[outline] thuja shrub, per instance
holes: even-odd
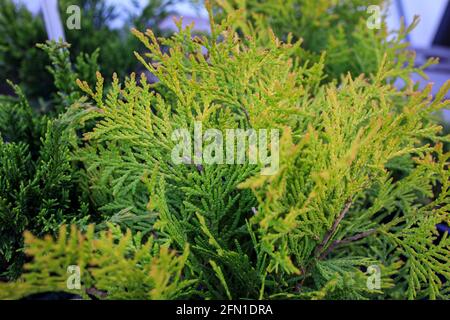
[[[98,62],[100,71],[109,77],[115,72],[122,77],[134,71],[139,65],[136,60],[129,54],[129,50],[141,51],[143,48],[140,43],[131,35],[129,31],[131,27],[142,28],[140,29],[151,28],[156,34],[161,35],[171,33],[167,30],[160,29],[161,24],[169,15],[173,13],[170,7],[181,0],[157,0],[149,1],[140,9],[138,14],[133,14],[132,11],[124,8],[123,4],[113,4],[103,0],[60,0],[58,3],[62,20],[67,21],[73,13],[67,10],[71,6],[77,5],[81,10],[80,29],[73,29],[65,28],[65,32],[67,40],[72,46],[71,53],[76,56],[86,53],[92,54],[98,48],[100,52]],[[124,25],[119,28],[113,28],[114,20],[118,18],[122,19]],[[138,4],[134,4],[138,9]]]
[[[251,36],[264,47],[270,37],[267,31],[269,27],[281,40],[285,41],[289,38],[303,43],[296,54],[303,60],[317,61],[324,58],[326,76],[325,81],[340,80],[341,75],[351,74],[355,77],[361,74],[372,74],[377,72],[386,53],[389,63],[398,62],[399,66],[414,57],[415,53],[406,50],[405,36],[419,23],[417,16],[409,28],[402,25],[400,30],[390,34],[387,28],[383,11],[387,2],[383,0],[354,0],[338,1],[320,0],[316,1],[302,0],[279,0],[269,1],[247,0],[212,0],[217,15],[221,16],[236,10],[241,12],[240,18],[233,21],[233,26],[239,33]],[[372,11],[367,9],[371,7],[377,7],[379,16],[372,16]],[[371,26],[373,18],[379,22],[379,26]],[[409,77],[410,73],[406,72],[405,78]],[[397,73],[401,69],[396,67]],[[406,67],[403,71],[409,71]]]
[[[0,38],[0,94],[13,93],[5,81],[8,79],[16,83],[20,82],[26,94],[36,96],[48,96],[53,89],[51,77],[43,68],[46,64],[46,54],[34,46],[34,44],[44,42],[47,38],[44,23],[42,19],[33,17],[31,13],[22,5],[18,5],[11,0],[0,0],[0,33],[3,35]]]
[[[129,29],[133,26],[144,29],[150,27],[158,34],[164,34],[168,32],[159,27],[164,19],[172,13],[171,6],[178,0],[159,0],[149,1],[142,9],[139,14],[135,15],[123,9],[120,4],[111,4],[103,0],[59,0],[58,4],[65,35],[67,42],[71,44],[71,52],[74,56],[91,55],[99,49],[97,68],[110,77],[114,71],[123,77],[136,69],[139,65],[134,57],[128,54],[128,50],[142,50],[140,42],[130,35]],[[0,93],[14,94],[5,83],[7,79],[20,84],[27,96],[33,104],[40,98],[48,100],[58,91],[54,84],[51,76],[44,68],[51,62],[45,53],[36,47],[36,43],[43,43],[48,38],[42,15],[33,16],[23,4],[18,4],[11,0],[0,0],[0,32],[2,36],[0,40]],[[66,21],[70,21],[74,11],[67,10],[71,6],[78,6],[81,13],[79,28],[71,29],[66,25]],[[118,29],[112,26],[114,22],[119,16],[123,19],[124,25]]]
[[[88,205],[85,197],[77,186],[74,169],[71,164],[70,155],[70,144],[71,138],[68,132],[56,121],[44,118],[31,119],[32,109],[22,97],[20,101],[12,104],[0,104],[0,115],[5,116],[8,121],[20,120],[9,125],[15,126],[14,137],[19,140],[11,140],[10,132],[5,131],[2,125],[0,143],[0,275],[11,279],[17,277],[20,273],[24,257],[22,252],[23,242],[22,233],[27,229],[39,235],[57,231],[62,223],[79,223],[87,218]],[[14,113],[9,113],[2,108],[14,109]],[[27,119],[33,123],[24,123]],[[27,139],[31,139],[32,143],[28,143]]]
[[[72,234],[73,243],[67,247],[65,228],[57,240],[26,237],[31,258],[18,282],[0,284],[10,298],[51,290],[65,290],[65,264],[81,264],[81,294],[95,291],[97,296],[114,298],[303,299],[445,299],[449,297],[449,234],[438,235],[436,224],[449,221],[449,154],[443,151],[442,143],[448,141],[434,115],[450,104],[443,98],[450,87],[449,82],[432,98],[430,85],[421,92],[408,78],[409,72],[420,72],[409,52],[403,50],[400,41],[377,46],[378,63],[364,74],[343,73],[338,81],[322,81],[333,76],[323,55],[314,60],[292,36],[281,41],[270,29],[259,35],[241,33],[235,26],[242,18],[242,11],[231,10],[219,24],[211,17],[211,36],[194,37],[189,26],[169,38],[156,38],[152,32],[132,31],[149,50],[145,56],[136,53],[138,60],[159,80],[151,85],[143,74],[138,78],[133,74],[122,83],[114,76],[110,90],[104,90],[104,78],[98,73],[95,88],[82,80],[77,83],[91,100],[75,104],[65,115],[72,129],[84,134],[71,158],[80,165],[91,199],[107,224],[114,223],[134,234],[167,249],[162,253],[171,263],[160,265],[168,287],[153,279],[154,273],[145,274],[158,256],[158,250],[138,252],[129,232],[113,240],[101,230],[95,235],[91,226],[86,236]],[[173,134],[183,128],[193,135],[198,122],[205,129],[271,129],[280,131],[278,170],[271,175],[261,175],[262,165],[248,161],[240,164],[216,164],[197,162],[195,152],[181,164],[175,164],[171,155],[179,142]],[[103,264],[103,257],[87,263],[90,254],[104,256],[109,254],[118,262]],[[392,85],[399,77],[406,82],[400,90]],[[65,262],[54,264],[50,258],[45,264],[43,254]],[[379,284],[371,282],[373,269],[380,278]],[[142,286],[135,282],[134,273],[140,274]],[[124,246],[136,251],[124,256]],[[113,283],[111,279],[134,279],[129,281]],[[149,289],[165,293],[150,296]],[[77,245],[88,249],[74,250]],[[117,243],[120,251],[112,250]],[[134,263],[143,256],[145,261]]]
[[[82,290],[76,287],[75,281],[71,293],[75,293],[85,298],[132,299],[174,299],[189,296],[193,290],[194,280],[182,280],[182,273],[189,250],[188,246],[180,256],[166,246],[157,244],[154,240],[144,241],[139,233],[132,235],[130,231],[124,234],[116,227],[111,226],[107,231],[103,231],[95,235],[94,226],[90,225],[83,234],[74,225],[68,233],[66,227],[60,228],[58,240],[53,240],[49,237],[42,239],[36,238],[27,231],[25,238],[28,245],[26,250],[27,254],[34,256],[35,260],[23,276],[24,284],[18,287],[12,283],[1,286],[0,298],[21,297],[32,292],[36,294],[50,291],[57,292],[67,290],[68,286],[67,270],[66,266],[76,267],[83,276],[83,284],[91,290]]]
[[[89,219],[89,197],[80,180],[79,173],[71,158],[72,149],[77,143],[76,134],[70,130],[59,116],[70,105],[82,97],[80,91],[76,88],[75,80],[79,75],[88,78],[92,68],[96,68],[96,56],[79,56],[75,65],[70,62],[67,44],[48,43],[39,46],[50,55],[52,66],[48,68],[54,79],[54,84],[58,91],[44,113],[31,107],[29,101],[19,86],[10,84],[17,97],[1,97],[0,104],[0,278],[13,279],[20,275],[25,257],[23,250],[23,231],[28,230],[38,236],[50,233],[56,234],[62,224],[67,223],[85,224]]]

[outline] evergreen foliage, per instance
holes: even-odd
[[[435,225],[449,222],[450,174],[448,169],[450,156],[442,147],[450,138],[444,134],[435,114],[450,105],[444,98],[450,87],[449,81],[432,97],[430,84],[423,91],[408,78],[412,72],[421,73],[433,60],[421,67],[415,67],[414,56],[402,41],[413,26],[401,28],[393,40],[386,40],[386,30],[369,30],[362,26],[365,11],[359,9],[366,1],[352,0],[330,7],[330,2],[291,1],[278,18],[255,14],[283,4],[277,1],[263,2],[217,1],[225,12],[219,10],[216,20],[211,13],[211,36],[193,36],[191,27],[181,28],[174,36],[157,38],[151,30],[133,32],[148,50],[145,55],[135,52],[136,57],[158,81],[150,84],[145,75],[130,74],[123,83],[114,74],[110,88],[98,72],[95,87],[88,76],[77,81],[79,88],[90,98],[81,98],[71,81],[83,73],[55,76],[60,87],[67,85],[70,94],[58,96],[72,106],[53,123],[66,125],[67,145],[63,147],[62,163],[44,182],[74,181],[64,173],[75,167],[79,191],[89,195],[89,202],[101,215],[97,229],[90,225],[85,233],[72,227],[69,237],[63,226],[56,241],[49,237],[40,240],[26,233],[26,253],[33,258],[17,282],[0,283],[6,298],[16,298],[32,293],[50,291],[68,291],[66,266],[74,264],[82,268],[82,295],[118,299],[196,298],[215,299],[449,299],[450,240],[447,233],[439,234]],[[194,164],[174,164],[170,155],[176,144],[171,134],[182,127],[193,133],[195,122],[201,122],[203,129],[278,129],[282,132],[280,142],[280,167],[275,175],[261,176],[261,166],[252,164]],[[7,193],[22,182],[29,167],[26,145],[3,143],[8,160],[0,178],[14,176],[1,185]],[[35,220],[42,223],[34,232],[53,231],[64,223],[76,223],[88,215],[79,211],[83,206],[55,196],[63,211],[45,211]],[[284,35],[297,12],[290,7],[299,8],[299,26],[311,27],[292,36]],[[373,288],[367,285],[373,265],[381,271],[381,288]],[[51,168],[54,162],[44,147],[39,154],[43,168]],[[62,139],[65,135],[47,133],[48,145],[57,146],[52,137]],[[329,54],[349,47],[341,53],[342,60],[329,59]],[[329,31],[332,23],[340,24],[339,32]],[[393,85],[400,78],[404,84],[398,88]]]
[[[0,232],[0,273],[2,277],[13,278],[19,276],[24,257],[22,251],[23,242],[22,235],[26,229],[38,235],[43,235],[50,232],[56,232],[62,223],[73,223],[84,224],[88,219],[89,203],[87,195],[79,185],[77,169],[71,159],[71,151],[77,142],[77,138],[57,116],[82,96],[76,89],[75,82],[77,74],[70,63],[68,51],[65,44],[50,43],[40,46],[50,55],[53,65],[50,70],[55,79],[55,85],[59,90],[52,104],[53,108],[46,114],[41,114],[33,109],[19,86],[11,84],[17,94],[17,98],[4,97],[0,102]],[[92,57],[86,56],[79,57],[74,69],[79,71],[79,75],[87,76],[96,63],[96,55]]]
[[[160,35],[167,34],[167,31],[161,29],[160,26],[163,20],[169,16],[172,12],[171,6],[178,1],[174,0],[156,0],[148,1],[146,5],[141,9],[141,14],[137,15],[127,11],[119,5],[114,5],[102,0],[62,0],[58,2],[61,14],[62,21],[66,21],[71,14],[67,12],[67,8],[72,5],[77,5],[81,10],[82,14],[80,30],[75,29],[71,30],[65,30],[67,40],[72,46],[71,53],[76,56],[86,53],[93,53],[97,48],[100,52],[98,63],[98,67],[101,72],[109,77],[115,72],[122,77],[134,71],[139,65],[132,55],[129,54],[130,50],[141,51],[142,47],[138,41],[130,35],[130,28],[134,26],[141,29],[152,28],[156,34]],[[119,17],[124,20],[124,25],[119,28],[112,28],[112,22]]]
[[[34,18],[30,12],[23,6],[18,6],[11,0],[0,0],[0,42],[0,94],[10,93],[9,88],[6,83],[7,78],[15,83],[20,83],[25,89],[25,94],[33,96],[48,96],[53,89],[51,76],[42,67],[46,65],[46,57],[45,53],[35,47],[35,44],[44,42],[47,38],[44,25],[43,20]]]
[[[98,237],[94,237],[94,228],[91,224],[84,234],[72,226],[68,235],[65,226],[61,227],[57,241],[48,236],[41,240],[33,236],[28,232],[24,234],[27,245],[26,253],[34,258],[33,262],[25,265],[25,272],[22,278],[24,282],[23,286],[18,287],[12,283],[0,285],[0,299],[11,299],[21,297],[25,294],[36,294],[50,290],[55,292],[67,290],[67,266],[78,266],[83,280],[83,288],[73,290],[85,298],[91,297],[98,299],[150,299],[154,300],[182,298],[192,291],[193,280],[183,280],[183,269],[190,251],[187,246],[182,255],[178,256],[166,246],[158,244],[150,238],[145,243],[139,233],[134,235],[129,231],[124,234],[117,228],[112,227],[109,231],[102,231]]]
[[[301,41],[301,46],[297,53],[301,59],[315,62],[324,58],[326,76],[326,81],[337,80],[349,73],[355,77],[361,74],[373,74],[378,71],[386,53],[388,63],[399,63],[396,72],[403,72],[406,81],[410,74],[408,68],[401,70],[403,63],[410,65],[414,59],[415,53],[406,49],[408,45],[405,41],[406,35],[420,22],[417,16],[409,28],[402,25],[401,29],[389,35],[385,22],[385,17],[381,16],[381,30],[367,28],[367,21],[371,14],[366,11],[369,6],[384,6],[385,0],[350,0],[340,1],[320,0],[316,1],[302,0],[277,0],[269,1],[247,0],[212,0],[218,15],[222,16],[237,10],[241,12],[240,18],[233,22],[233,27],[239,32],[246,35],[250,35],[263,46],[269,41],[269,27],[283,42],[290,38],[296,41]],[[416,70],[420,74],[424,75],[420,70]]]
[[[122,77],[133,71],[138,67],[136,59],[129,54],[129,50],[142,50],[140,43],[130,35],[129,29],[133,26],[143,29],[150,26],[158,35],[167,32],[159,28],[160,23],[171,13],[171,5],[176,1],[170,0],[153,0],[143,7],[141,15],[135,15],[122,9],[120,5],[112,5],[103,0],[62,0],[58,2],[62,21],[67,42],[71,44],[71,51],[74,56],[92,55],[98,49],[98,62],[95,67],[110,77],[114,71]],[[45,68],[50,62],[46,54],[34,46],[38,43],[45,43],[47,36],[42,16],[34,16],[22,5],[18,5],[11,0],[0,0],[0,56],[0,94],[11,93],[5,85],[6,79],[20,83],[26,95],[35,105],[35,100],[41,98],[48,99],[59,89],[54,86],[52,77],[46,72]],[[81,11],[81,29],[68,30],[65,23],[72,12],[67,13],[67,8],[72,5],[77,5]],[[122,28],[114,28],[110,25],[119,15],[126,21]]]

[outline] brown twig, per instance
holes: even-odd
[[[359,240],[375,233],[377,229],[371,229],[353,236],[345,238],[341,240],[337,240],[327,247],[327,248],[324,252],[323,249],[329,241],[334,234],[337,228],[340,223],[344,218],[348,212],[352,204],[352,200],[350,197],[346,202],[342,210],[334,222],[330,230],[326,234],[322,242],[317,246],[315,251],[315,255],[318,259],[322,259],[331,251],[335,248],[340,245],[347,244]],[[300,292],[302,288],[307,275],[313,261],[313,260],[304,268],[302,268],[303,279],[296,286],[296,290]]]
[[[368,230],[350,237],[345,238],[341,240],[337,240],[332,243],[325,251],[321,253],[319,259],[323,259],[326,255],[337,247],[341,245],[347,244],[364,238],[369,236],[376,232],[376,229],[370,229]]]
[[[350,197],[346,202],[344,207],[334,222],[331,228],[326,234],[323,240],[317,247],[315,251],[315,255],[318,256],[334,234],[338,226],[348,212],[352,204],[352,201]]]

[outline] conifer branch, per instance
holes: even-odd
[[[315,256],[322,256],[321,251],[322,253],[323,249],[329,241],[334,234],[341,221],[342,221],[348,212],[352,204],[352,201],[350,197],[346,202],[343,209],[342,210],[334,222],[331,228],[326,234],[323,240],[317,247],[315,251]]]
[[[418,92],[410,83],[410,74],[422,72],[402,43],[408,28],[402,27],[395,40],[386,40],[386,33],[367,29],[361,4],[370,0],[347,0],[343,6],[331,5],[328,0],[307,1],[297,0],[288,3],[227,0],[220,3],[234,2],[245,12],[263,13],[257,22],[235,11],[219,25],[212,21],[212,35],[192,39],[192,27],[182,28],[171,38],[157,38],[153,32],[132,31],[150,52],[137,57],[150,72],[152,79],[132,73],[122,84],[116,74],[108,85],[98,73],[96,86],[92,71],[97,69],[94,57],[69,68],[65,53],[57,57],[55,83],[60,93],[57,105],[64,114],[51,120],[34,112],[21,93],[17,98],[0,98],[0,253],[0,273],[14,279],[23,270],[18,282],[0,283],[0,297],[19,298],[35,293],[67,290],[67,265],[77,264],[85,276],[79,293],[83,298],[110,299],[282,299],[368,299],[373,298],[448,299],[450,295],[450,237],[436,233],[436,225],[448,220],[450,189],[449,155],[440,142],[450,141],[434,118],[437,110],[448,108],[448,101],[442,101],[450,88],[450,81],[432,98],[431,85]],[[196,138],[195,124],[198,120],[206,130],[279,129],[280,134],[275,152],[278,170],[272,175],[259,175],[259,165],[248,160],[237,162],[234,154],[232,163],[208,163],[203,156],[221,153],[220,143],[202,145],[202,153],[183,137]],[[378,265],[382,271],[382,286],[376,291],[369,289],[363,267]],[[221,145],[224,151],[239,149],[239,140]],[[173,133],[179,129],[188,133],[176,142]],[[328,25],[347,25],[354,22],[353,28],[330,29]],[[25,255],[14,254],[24,247],[29,262],[22,268]],[[403,89],[391,85],[399,79],[405,82]],[[312,16],[321,23],[310,30]],[[40,237],[47,233],[55,235],[59,229],[59,238]],[[275,4],[279,8],[277,18],[271,15]],[[70,233],[60,224],[72,224]],[[59,54],[59,48],[48,47],[52,53]],[[83,68],[89,62],[95,68]],[[181,161],[173,161],[174,152]]]
[[[360,233],[350,237],[345,238],[341,240],[337,240],[332,243],[325,251],[320,254],[319,258],[320,260],[327,256],[328,254],[329,253],[337,247],[343,245],[351,243],[355,241],[360,240],[369,236],[373,234],[378,230],[374,229],[370,229],[368,230]]]
[[[336,230],[341,221],[342,221],[348,212],[352,204],[351,197],[346,202],[342,210],[333,224],[330,230],[326,234],[323,240],[316,248],[314,256],[319,258],[319,260],[323,258],[330,250],[321,251],[326,245]],[[300,283],[296,287],[299,292],[304,284],[306,277],[310,270],[313,265],[313,259],[305,268],[301,268],[303,273],[304,277]]]

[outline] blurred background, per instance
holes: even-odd
[[[388,12],[388,17],[387,21],[390,29],[394,30],[399,28],[401,17],[404,17],[406,24],[411,23],[415,15],[419,15],[421,19],[419,25],[412,32],[407,40],[408,40],[417,53],[418,60],[418,64],[423,63],[428,57],[439,57],[440,61],[439,65],[431,66],[427,71],[430,81],[435,83],[434,89],[435,91],[446,81],[450,79],[450,0],[431,0],[427,1],[421,0],[392,0]],[[444,115],[447,121],[450,121],[450,111],[447,111]]]
[[[435,90],[441,86],[446,80],[450,79],[450,0],[391,0],[389,7],[386,12],[388,25],[391,30],[395,30],[399,28],[402,17],[407,24],[411,23],[415,15],[420,15],[421,21],[417,28],[410,34],[408,40],[416,51],[418,56],[417,63],[421,64],[429,57],[440,57],[440,65],[430,67],[427,72],[431,82],[435,83]],[[173,16],[183,16],[184,25],[194,22],[196,29],[208,33],[209,26],[207,14],[201,0],[195,1],[135,0],[106,0],[101,2],[106,4],[105,8],[95,9],[106,15],[100,25],[93,27],[100,29],[106,27],[112,29],[114,34],[118,34],[130,25],[149,25],[160,33],[167,31],[173,31],[175,27],[173,20]],[[42,17],[41,12],[46,3],[58,0],[0,0],[0,5],[6,1],[12,1],[17,5],[24,5],[34,17]],[[90,47],[71,33],[66,35],[71,43],[75,44],[75,51],[87,51]],[[74,1],[59,0],[59,4],[79,4],[83,5],[82,12],[96,1],[80,0]],[[130,71],[134,66],[131,62],[125,61],[123,66],[117,66],[119,73]],[[445,114],[446,121],[450,121],[450,111]],[[129,48],[131,39],[124,41]],[[109,6],[114,7],[116,10],[108,11]],[[101,48],[102,51],[110,48]]]

